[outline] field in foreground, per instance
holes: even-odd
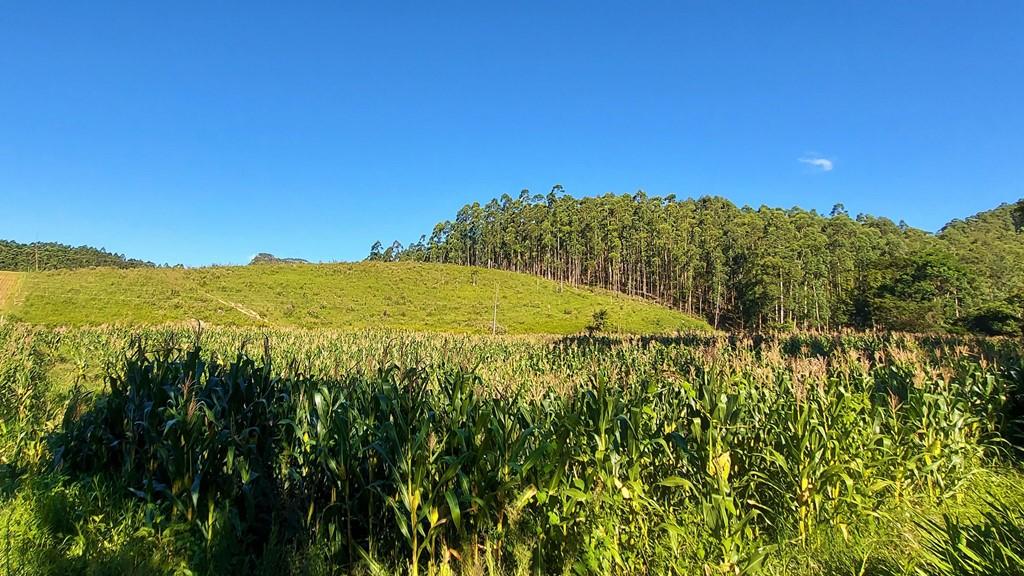
[[[667,333],[708,327],[703,321],[652,303],[605,291],[574,288],[525,274],[450,265],[403,263],[357,263],[316,265],[268,265],[187,269],[90,269],[19,274],[20,283],[12,276],[6,291],[0,285],[0,312],[27,322],[49,325],[98,325],[108,323],[148,324],[195,320],[218,325],[256,325],[288,327],[359,329],[380,327],[454,332],[491,333],[496,296],[498,333],[541,333],[566,334],[583,332],[596,310],[607,310],[609,331],[636,333]]]
[[[1020,574],[1024,541],[1024,480],[1017,463],[1024,374],[1019,341],[892,335],[798,335],[765,339],[693,334],[672,338],[505,337],[220,328],[198,335],[175,329],[78,328],[57,330],[0,322],[0,392],[4,401],[0,446],[0,564],[27,574],[108,573],[429,574]]]

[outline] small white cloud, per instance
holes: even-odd
[[[808,155],[798,159],[798,161],[818,169],[824,172],[828,172],[832,170],[834,166],[833,160],[816,155]]]

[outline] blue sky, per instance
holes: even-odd
[[[1024,197],[1024,1],[976,2],[482,2],[128,3],[6,2],[0,12],[0,238],[94,245],[163,263],[243,263],[258,251],[319,260],[360,259],[375,239],[409,242],[466,203],[527,189],[542,193],[558,182],[574,195],[647,191],[648,195],[722,195],[739,204],[829,209],[835,203],[935,231],[946,221]]]

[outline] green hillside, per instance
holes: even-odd
[[[976,214],[963,220],[955,220],[947,224],[938,235],[961,262],[980,296],[980,300],[986,303],[1001,302],[1024,294],[1024,235],[1021,230],[1024,225],[1024,199],[1015,204],[1004,204],[994,209]]]
[[[420,330],[490,333],[497,290],[497,330],[507,333],[575,333],[583,331],[597,309],[608,310],[608,330],[638,333],[662,332],[707,327],[704,322],[658,305],[605,291],[573,288],[529,275],[452,265],[412,263],[360,263],[316,265],[272,265],[183,269],[98,269],[22,273],[17,281],[7,282],[8,292],[1,311],[17,320],[48,325],[90,325],[113,323],[149,324],[197,319],[211,324],[349,328],[386,327]]]

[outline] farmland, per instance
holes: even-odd
[[[1016,464],[1024,374],[1019,340],[851,333],[743,336],[694,331],[670,336],[496,336],[256,327],[101,327],[49,328],[5,321],[0,326],[3,417],[0,537],[9,573],[586,574],[941,574],[1021,573],[1024,479]]]

